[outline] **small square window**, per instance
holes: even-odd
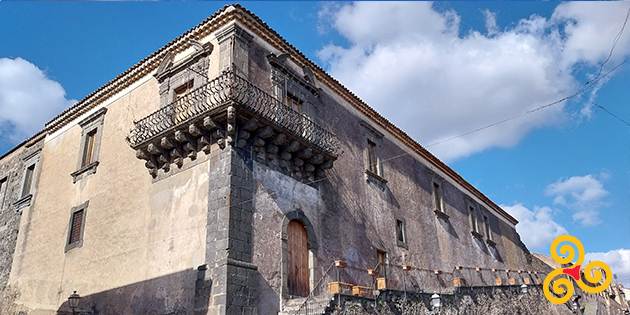
[[[68,234],[67,240],[65,248],[65,252],[77,247],[81,247],[83,243],[83,239],[87,209],[89,202],[89,200],[79,206],[71,208],[71,214],[69,223]]]

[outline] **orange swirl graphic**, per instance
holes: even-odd
[[[560,264],[572,264],[567,268],[560,268],[553,271],[548,274],[543,284],[543,290],[544,294],[549,301],[556,304],[562,304],[567,302],[573,294],[574,290],[573,284],[568,277],[572,277],[581,289],[589,293],[598,293],[603,291],[610,286],[612,275],[611,269],[604,262],[598,261],[591,262],[585,266],[583,276],[589,283],[600,284],[594,287],[588,285],[582,281],[580,269],[584,261],[585,254],[583,244],[576,238],[569,235],[563,235],[556,238],[551,245],[551,255],[554,261]],[[565,244],[558,250],[558,246],[563,242],[567,242],[572,245]],[[566,277],[559,277],[564,274],[569,275]],[[553,290],[553,295],[550,290]],[[561,257],[558,252],[562,255]]]

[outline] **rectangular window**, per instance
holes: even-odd
[[[87,209],[89,201],[86,202],[78,206],[72,208],[70,218],[68,229],[68,233],[67,240],[65,248],[65,252],[77,247],[81,247],[83,243],[83,238],[84,234]]]
[[[378,268],[379,276],[383,277],[385,276],[384,271],[385,273],[386,256],[386,252],[381,250],[377,250],[377,254]]]
[[[194,80],[191,80],[174,89],[174,97],[173,101],[176,101],[193,90],[194,82]]]
[[[441,188],[439,184],[435,182],[434,181],[433,185],[434,208],[438,211],[443,212],[442,201],[441,192]]]
[[[397,241],[400,243],[406,243],[405,227],[404,222],[405,221],[400,220],[396,220],[396,229]]]
[[[378,160],[376,154],[376,144],[368,139],[368,170],[375,174],[379,175],[378,166]]]
[[[475,212],[475,208],[473,206],[469,206],[469,211],[470,221],[472,232],[478,233],[478,226]]]
[[[0,180],[0,208],[1,210],[3,206],[6,193],[8,181],[8,178],[6,177],[1,179]]]
[[[73,177],[73,183],[76,183],[80,179],[95,173],[99,163],[99,154],[103,130],[104,116],[107,111],[107,107],[103,107],[88,116],[78,123],[82,130],[80,146],[78,157],[77,170],[70,175]]]
[[[35,164],[31,164],[26,170],[24,177],[24,182],[22,190],[21,195],[22,198],[27,196],[30,194],[34,170],[35,168]]]
[[[484,223],[485,231],[487,239],[491,241],[492,240],[492,236],[490,226],[489,220],[488,216],[484,215],[483,220],[484,218]]]
[[[71,228],[69,240],[68,245],[76,243],[80,241],[82,232],[83,216],[84,210],[80,210],[73,213],[72,218]]]
[[[85,145],[84,149],[82,162],[82,166],[85,166],[93,162],[95,144],[95,140],[97,131],[97,129],[94,129],[87,134],[85,138]]]
[[[287,94],[285,104],[286,105],[294,110],[300,113],[302,101],[298,100],[300,99],[290,94]]]

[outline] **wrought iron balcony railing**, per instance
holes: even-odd
[[[296,137],[314,146],[326,154],[335,158],[339,156],[340,144],[335,135],[314,122],[307,116],[284,105],[271,95],[265,92],[247,80],[235,74],[232,70],[228,70],[209,82],[185,95],[166,106],[135,122],[135,127],[131,130],[128,140],[132,147],[136,148],[161,136],[178,127],[207,114],[233,104],[241,107],[277,126]]]

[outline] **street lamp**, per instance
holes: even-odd
[[[580,295],[576,295],[578,296],[574,297],[571,305],[575,314],[582,314],[582,310],[579,304],[579,300],[581,297]]]
[[[439,313],[439,309],[441,306],[441,300],[440,296],[436,293],[434,293],[431,297],[431,302],[433,314],[437,314],[438,311]]]
[[[520,286],[521,293],[523,294],[527,294],[528,292],[528,288],[526,284],[524,284]]]
[[[75,314],[75,310],[78,306],[79,302],[81,298],[79,294],[78,295],[76,289],[73,294],[71,294],[68,298],[68,304],[72,311],[72,314]]]

